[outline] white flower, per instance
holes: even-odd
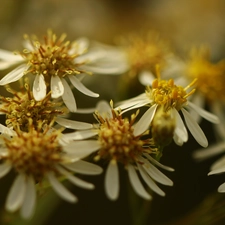
[[[92,175],[98,174],[102,172],[102,170],[99,166],[80,160],[76,157],[71,157],[71,154],[67,150],[72,146],[60,139],[60,131],[50,129],[48,126],[43,130],[34,130],[31,123],[29,132],[23,132],[19,130],[15,131],[1,125],[0,130],[2,134],[0,154],[2,162],[0,166],[0,177],[4,176],[12,169],[16,171],[17,175],[11,187],[7,197],[5,206],[8,211],[14,212],[20,209],[21,215],[24,218],[30,218],[34,212],[37,196],[36,189],[36,185],[41,184],[47,180],[57,194],[66,201],[73,203],[77,201],[77,197],[63,186],[58,179],[59,176],[64,177],[74,184],[82,188],[89,189],[93,189],[94,185],[73,176],[73,172],[78,173]]]
[[[164,76],[175,76],[176,82],[180,85],[186,85],[194,79],[198,79],[195,84],[196,90],[195,94],[191,96],[191,101],[195,104],[202,108],[207,105],[210,111],[214,114],[218,116],[220,122],[214,126],[215,131],[218,136],[223,139],[225,138],[225,129],[224,125],[225,121],[225,116],[224,112],[225,108],[225,96],[224,92],[225,76],[224,77],[225,69],[225,63],[224,59],[217,62],[213,62],[210,58],[210,51],[208,47],[204,46],[199,46],[201,47],[191,49],[189,58],[185,61],[181,61],[177,63],[178,70],[172,72],[167,70],[163,71]],[[201,120],[201,116],[194,110],[190,109],[190,113],[195,120],[199,123]]]
[[[146,83],[151,84],[156,77],[156,66],[159,66],[162,70],[166,70],[175,71],[177,70],[177,57],[173,54],[169,45],[167,41],[160,37],[160,34],[154,31],[149,31],[145,32],[133,33],[126,36],[120,38],[120,44],[124,50],[128,66],[128,73],[126,76],[126,80],[131,78],[137,77],[142,84],[146,85]]]
[[[76,129],[78,130],[89,129],[93,127],[93,125],[88,123],[70,120],[62,117],[67,115],[68,111],[65,107],[62,106],[62,102],[54,100],[52,100],[49,93],[41,100],[37,102],[34,98],[33,93],[30,89],[29,85],[25,82],[24,89],[18,92],[8,87],[7,91],[14,95],[11,97],[5,97],[1,96],[0,113],[1,114],[6,116],[6,123],[7,127],[13,129],[19,125],[20,130],[24,131],[28,131],[29,127],[29,120],[32,119],[33,126],[37,129],[39,122],[42,121],[42,126],[52,124],[50,123],[55,122],[59,125],[65,128]]]
[[[105,160],[108,164],[105,176],[105,190],[109,199],[116,200],[119,194],[119,173],[118,164],[122,164],[127,170],[130,182],[135,192],[140,196],[148,200],[152,198],[150,194],[144,188],[138,176],[137,171],[139,172],[147,186],[159,195],[163,196],[166,194],[156,185],[155,181],[165,185],[172,186],[173,182],[155,167],[157,166],[172,172],[173,169],[161,164],[153,158],[150,154],[154,154],[158,151],[153,146],[152,139],[142,139],[146,132],[139,129],[140,124],[138,123],[134,124],[137,114],[132,116],[130,121],[127,119],[123,119],[121,115],[115,110],[110,108],[110,106],[104,101],[98,104],[95,116],[99,123],[95,129],[74,132],[66,135],[67,140],[76,140],[76,142],[71,143],[69,148],[65,146],[66,150],[71,153],[74,157],[83,158],[93,153],[97,152],[97,155],[93,158],[96,160]]]
[[[208,112],[189,101],[186,99],[195,91],[193,90],[187,93],[187,89],[191,87],[195,81],[194,80],[191,84],[184,88],[181,86],[175,86],[173,79],[165,80],[155,79],[152,83],[152,87],[147,87],[146,92],[136,97],[124,101],[119,103],[118,106],[124,112],[137,108],[144,106],[149,106],[149,109],[144,113],[139,122],[136,126],[136,132],[141,133],[145,131],[150,125],[158,110],[158,108],[162,107],[164,111],[170,114],[171,120],[175,119],[175,125],[174,136],[173,138],[177,145],[181,145],[188,140],[188,133],[180,115],[178,111],[181,111],[184,117],[187,126],[193,136],[200,145],[207,148],[208,142],[203,132],[198,124],[192,117],[186,109],[195,111],[204,118],[214,123],[218,123],[218,118],[214,115]]]
[[[52,98],[57,98],[61,97],[70,111],[75,112],[77,108],[74,96],[69,85],[66,80],[67,77],[72,85],[81,92],[88,96],[94,97],[98,97],[99,95],[91,91],[84,86],[81,81],[83,75],[92,73],[109,74],[119,74],[124,72],[127,68],[127,67],[123,60],[124,56],[120,50],[112,47],[96,45],[92,47],[86,38],[81,38],[71,43],[68,41],[65,42],[66,35],[64,34],[57,39],[56,35],[49,30],[43,41],[41,42],[36,38],[32,39],[25,35],[24,49],[23,52],[15,54],[5,50],[0,50],[0,69],[5,69],[14,65],[19,65],[17,67],[0,80],[0,85],[4,85],[18,80],[26,74],[32,74],[35,76],[33,86],[34,98],[38,101],[43,99],[50,90]]]

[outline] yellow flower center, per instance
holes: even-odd
[[[50,92],[42,101],[36,101],[33,96],[33,94],[30,90],[29,85],[25,84],[25,89],[20,92],[17,92],[8,88],[6,89],[14,95],[12,98],[8,97],[9,98],[1,97],[1,101],[0,112],[6,113],[6,123],[7,127],[15,127],[19,126],[20,130],[27,132],[29,127],[29,119],[32,119],[34,128],[37,128],[38,124],[40,121],[45,125],[49,125],[56,116],[66,113],[65,109],[61,107],[61,103],[57,103],[50,100]]]
[[[25,38],[27,42],[31,46],[32,50],[30,48],[25,50],[21,53],[20,53],[23,58],[27,61],[30,66],[28,71],[24,72],[26,73],[30,72],[34,74],[43,74],[48,85],[51,76],[58,76],[63,77],[67,74],[78,74],[84,72],[78,68],[83,63],[74,63],[74,59],[85,52],[79,54],[77,50],[79,47],[77,42],[70,43],[69,41],[65,41],[66,36],[67,35],[63,34],[57,39],[56,35],[49,30],[46,36],[45,36],[43,42],[39,41],[37,37],[30,37],[26,35]]]
[[[160,106],[163,106],[164,110],[167,111],[172,108],[174,108],[178,110],[178,111],[184,106],[187,101],[187,97],[194,93],[195,89],[194,88],[191,92],[187,93],[186,90],[193,85],[196,81],[195,79],[191,84],[184,88],[180,86],[175,85],[173,79],[168,80],[164,80],[156,79],[152,82],[152,87],[147,87],[146,93],[149,98],[153,101],[153,104],[156,104]]]
[[[208,49],[203,48],[205,49],[200,49],[200,52],[193,50],[191,59],[188,63],[186,72],[189,77],[193,79],[193,78],[197,78],[196,86],[199,91],[210,101],[219,100],[225,101],[225,94],[224,90],[225,78],[225,61],[221,61],[215,64],[210,62]]]
[[[129,37],[128,38],[127,43],[124,44],[126,49],[129,62],[130,62],[131,68],[130,74],[132,77],[137,75],[140,72],[144,70],[150,71],[154,73],[155,73],[155,67],[156,65],[160,65],[160,67],[163,67],[165,63],[165,58],[166,56],[169,52],[167,44],[162,40],[160,38],[158,34],[153,32],[150,32],[146,34],[148,35],[133,35]]]
[[[138,157],[142,155],[144,152],[148,153],[152,153],[152,148],[149,148],[153,141],[149,139],[143,140],[140,139],[141,136],[135,137],[133,133],[133,128],[132,126],[135,120],[137,115],[132,115],[131,121],[122,118],[116,110],[112,110],[113,116],[112,118],[104,118],[97,114],[95,115],[100,123],[98,138],[102,146],[97,155],[95,159],[98,160],[98,159],[115,160],[122,163],[126,165],[129,163],[133,163],[138,161]],[[144,144],[148,147],[143,148]]]
[[[43,133],[34,129],[30,129],[29,132],[23,132],[19,130],[17,132],[18,136],[8,139],[5,138],[5,144],[8,150],[8,154],[5,158],[13,167],[18,173],[24,173],[28,175],[32,175],[38,183],[48,171],[56,171],[54,166],[58,163],[62,162],[62,149],[58,142],[59,134],[60,136],[60,131],[55,131],[47,133],[48,131],[48,127]]]

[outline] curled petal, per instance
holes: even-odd
[[[33,85],[33,94],[36,101],[39,101],[43,99],[46,95],[46,86],[45,82],[44,77],[41,73],[40,75],[36,75],[35,78]]]
[[[60,78],[56,75],[57,76],[52,76],[51,79],[51,89],[52,93],[51,94],[52,98],[57,98],[63,95],[64,91],[64,87]]]

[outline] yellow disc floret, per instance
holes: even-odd
[[[137,114],[132,116],[130,122],[127,118],[123,119],[121,115],[116,111],[112,110],[113,118],[104,118],[97,114],[95,115],[100,123],[99,129],[98,138],[102,146],[97,155],[95,159],[105,159],[110,161],[113,160],[120,162],[126,165],[129,163],[133,163],[138,161],[138,159],[144,152],[148,153],[152,153],[153,149],[149,147],[152,143],[152,139],[141,140],[139,136],[135,137],[133,133],[133,128],[132,126],[136,118]]]
[[[7,87],[8,92],[12,93],[14,97],[1,97],[0,112],[6,113],[6,125],[10,128],[19,126],[20,130],[28,132],[29,123],[29,119],[32,119],[34,128],[37,128],[37,126],[40,121],[45,125],[50,124],[53,119],[58,115],[61,115],[67,112],[61,105],[63,103],[51,101],[50,92],[42,101],[36,101],[33,96],[33,94],[28,84],[25,84],[25,88],[19,92],[13,90]]]
[[[156,32],[151,31],[153,32],[148,32],[147,34],[141,35],[134,34],[129,36],[127,40],[123,40],[127,54],[128,59],[131,67],[130,72],[130,76],[135,76],[140,72],[145,70],[148,71],[155,73],[155,66],[159,64],[161,68],[165,65],[165,61],[167,56],[169,52],[168,44],[163,40],[161,39],[159,34]]]
[[[28,132],[23,132],[17,129],[17,135],[9,139],[5,137],[5,143],[8,153],[6,157],[5,155],[5,160],[9,162],[15,170],[19,173],[23,173],[27,175],[32,175],[38,183],[46,173],[51,171],[56,172],[55,167],[56,164],[62,162],[62,148],[59,144],[58,140],[61,132],[59,130],[55,131],[48,132],[49,129],[47,127],[44,131],[40,130],[36,130],[31,127]]]
[[[182,86],[178,86],[174,84],[174,79],[166,80],[155,79],[152,83],[152,87],[147,87],[146,93],[147,95],[151,100],[153,104],[156,104],[160,106],[163,106],[165,111],[170,110],[168,109],[174,108],[178,110],[178,111],[185,105],[187,101],[187,97],[194,93],[195,89],[194,88],[191,92],[187,93],[186,90],[193,85],[196,81],[195,79],[191,84],[184,88]]]
[[[224,90],[225,78],[225,62],[224,60],[217,63],[214,63],[210,62],[210,57],[209,50],[206,48],[202,48],[198,50],[197,49],[193,49],[191,53],[191,58],[188,63],[186,73],[191,79],[196,78],[197,78],[197,80],[196,84],[197,88],[206,98],[206,99],[210,101],[219,100],[225,101],[225,94]]]
[[[75,42],[71,43],[69,41],[65,41],[66,35],[62,34],[58,39],[53,32],[49,30],[47,34],[44,38],[43,41],[39,41],[37,37],[30,37],[27,35],[25,35],[26,42],[29,46],[29,48],[23,50],[23,52],[19,53],[27,62],[30,67],[25,73],[41,74],[44,75],[46,83],[49,84],[50,78],[52,76],[58,76],[63,77],[67,74],[78,74],[84,71],[79,70],[78,66],[83,63],[75,63],[74,59],[85,52],[78,52],[79,44]]]

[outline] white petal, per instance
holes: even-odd
[[[78,158],[83,158],[98,150],[101,147],[99,142],[96,140],[88,140],[86,141],[80,141],[70,142],[66,147],[65,145],[64,150],[68,152],[69,153],[71,153]]]
[[[225,166],[222,167],[215,170],[210,171],[208,174],[209,175],[217,174],[222,173],[224,173],[225,171]]]
[[[63,166],[72,171],[76,173],[78,173],[88,175],[97,175],[102,173],[103,169],[97,165],[96,165],[92,163],[81,160],[78,161],[70,164],[64,164]]]
[[[7,163],[2,163],[4,164],[0,164],[0,178],[2,178],[4,176],[11,170],[12,166],[11,165]]]
[[[82,188],[87,189],[94,189],[94,185],[88,182],[82,180],[72,175],[72,174],[61,167],[58,166],[57,169],[62,175],[65,175],[68,180],[75,185]]]
[[[81,83],[79,79],[78,79],[73,75],[68,75],[69,78],[74,87],[78,90],[84,94],[88,96],[95,97],[99,97],[99,94],[93,92],[87,88]]]
[[[62,118],[58,117],[57,117],[55,121],[62,126],[67,128],[81,130],[90,129],[94,126],[93,125],[88,123],[75,121]]]
[[[69,53],[69,54],[73,55],[71,54],[76,54],[80,55],[85,53],[87,50],[89,46],[89,40],[87,38],[83,37],[80,38],[75,40],[75,42],[73,44],[73,48],[71,48],[71,51]]]
[[[137,166],[138,164],[138,168],[141,175],[143,179],[149,187],[151,189],[156,193],[162,196],[165,196],[165,194],[156,184],[150,177],[147,173],[138,162]]]
[[[113,161],[111,161],[108,166],[106,171],[105,178],[105,189],[107,197],[111,200],[116,200],[118,198],[119,192],[119,175],[117,163]]]
[[[25,177],[23,174],[19,174],[15,179],[11,187],[8,195],[6,201],[6,206],[5,206],[7,210],[13,212],[20,208],[23,203],[26,192]]]
[[[11,136],[16,136],[16,132],[14,130],[10,129],[7,127],[1,124],[0,125],[0,133],[5,134]]]
[[[77,202],[77,197],[75,196],[70,192],[56,179],[54,174],[53,173],[50,173],[46,174],[49,181],[52,186],[52,187],[57,194],[62,198],[67,201],[72,203]]]
[[[24,76],[24,71],[25,71],[30,67],[25,64],[23,64],[19,66],[13,70],[5,76],[0,80],[0,85],[4,85],[10,83],[11,83],[18,80],[22,77]]]
[[[141,84],[145,86],[150,85],[152,85],[153,80],[156,79],[156,78],[152,72],[148,71],[142,71],[139,76],[139,80]]]
[[[223,193],[225,192],[225,183],[224,183],[218,187],[218,192]]]
[[[23,204],[21,209],[21,213],[22,217],[26,219],[30,218],[33,214],[36,202],[36,190],[35,183],[33,177],[27,177],[26,186],[26,193]]]
[[[175,131],[174,131],[177,136],[183,141],[181,142],[187,142],[188,138],[188,133],[184,124],[179,114],[176,109],[172,108],[172,114],[176,121],[176,126]]]
[[[211,122],[214,123],[218,124],[219,122],[219,118],[215,115],[205,110],[190,102],[187,103],[189,104],[185,107],[189,108],[189,107],[191,108],[200,114],[202,117]]]
[[[35,50],[34,47],[29,40],[25,39],[25,41],[24,39],[22,44],[25,49],[29,51],[34,51]]]
[[[62,97],[63,100],[65,104],[70,111],[71,112],[76,112],[77,108],[76,102],[72,91],[70,87],[64,78],[61,79],[64,91]]]
[[[222,157],[211,165],[210,170],[216,170],[222,167],[224,167],[225,163],[225,156]]]
[[[46,95],[46,86],[44,77],[41,73],[40,75],[36,75],[35,78],[33,85],[33,92],[35,100],[38,101],[42,100]]]
[[[134,125],[134,136],[136,136],[140,135],[146,131],[149,127],[154,117],[156,109],[157,109],[157,104],[156,104],[152,106],[143,114],[143,115],[139,121]]]
[[[195,94],[191,96],[191,104],[192,102],[195,106],[196,105],[201,108],[204,108],[205,102],[205,97],[200,93],[196,92]],[[202,118],[198,112],[190,107],[189,108],[189,112],[193,118],[197,123],[200,123],[202,119]]]
[[[225,142],[223,141],[224,142],[213,144],[215,145],[210,145],[210,147],[208,147],[205,149],[201,149],[194,151],[193,156],[195,159],[199,160],[203,160],[219,154],[225,151]]]
[[[116,109],[121,109],[121,110],[132,107],[135,105],[140,104],[140,102],[143,102],[143,106],[144,105],[150,102],[148,97],[147,97],[145,93],[144,93],[142,94],[141,94],[133,98],[131,98],[127,100],[122,101],[118,103]]]
[[[0,70],[3,70],[15,65],[19,63],[16,61],[0,61]]]
[[[136,172],[134,168],[130,163],[128,166],[127,165],[129,179],[134,190],[138,195],[147,200],[150,200],[152,198],[147,192],[144,188],[140,181]]]
[[[143,163],[143,167],[150,176],[156,181],[160,183],[165,185],[172,186],[173,184],[173,182],[159,170],[153,165],[151,164],[146,160],[144,164]]]
[[[206,147],[208,146],[208,142],[206,137],[205,136],[205,135],[200,127],[197,123],[185,109],[181,109],[182,112],[184,116],[187,126],[189,129],[191,133],[195,139],[201,146]]]
[[[89,138],[94,136],[98,134],[98,130],[85,130],[81,131],[78,131],[70,133],[63,134],[65,135],[64,136],[67,140],[71,141],[72,140],[81,140]]]
[[[183,141],[175,132],[173,138],[173,139],[176,144],[176,145],[181,146],[185,143]]]
[[[170,167],[164,165],[159,162],[153,158],[149,155],[148,154],[144,154],[148,159],[149,161],[153,163],[159,167],[168,171],[172,171],[170,172],[174,171],[174,169]]]
[[[96,106],[96,110],[102,117],[107,118],[112,118],[112,111],[110,106],[108,102],[101,100],[103,101],[99,101]]]
[[[64,91],[64,87],[60,78],[56,75],[57,76],[51,76],[51,89],[52,93],[51,94],[52,98],[57,98],[63,95]]]
[[[25,60],[19,55],[16,55],[12,52],[6,50],[0,49],[0,59],[6,61],[8,61],[16,63],[23,61]]]

